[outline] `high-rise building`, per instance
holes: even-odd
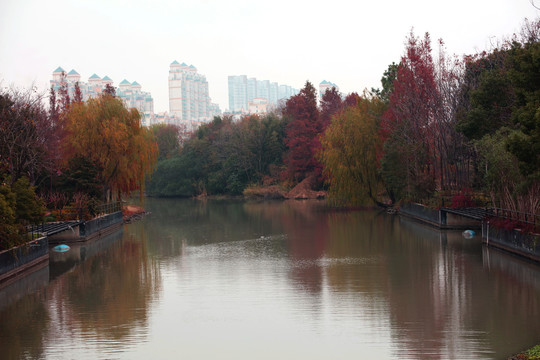
[[[297,94],[298,92],[298,90],[292,88],[288,85],[279,85],[278,88],[278,100],[285,99],[286,99]]]
[[[280,85],[276,82],[271,82],[268,80],[258,80],[255,78],[249,78],[245,75],[228,76],[229,104],[229,111],[233,113],[251,113],[251,110],[256,108],[259,114],[261,110],[260,104],[265,103],[265,109],[275,107],[281,99],[286,99],[297,94],[298,90],[294,89],[287,85]],[[262,99],[267,100],[262,102]]]
[[[238,76],[228,76],[229,102],[229,109],[242,112],[247,111],[248,107],[248,95],[252,99],[254,96],[253,90],[249,88],[248,83],[253,86],[251,79],[248,80],[246,75],[240,75]]]
[[[255,78],[249,78],[247,81],[247,99],[248,103],[253,101],[253,99],[257,97],[257,79]]]
[[[113,80],[106,75],[102,78],[95,74],[89,77],[88,82],[84,82],[80,81],[81,75],[73,69],[67,74],[62,67],[58,67],[53,73],[53,78],[50,82],[52,88],[57,91],[65,84],[68,90],[68,93],[73,100],[75,93],[75,85],[77,82],[81,92],[82,98],[85,101],[102,93],[107,85],[113,86]],[[132,83],[124,79],[115,90],[116,96],[122,100],[127,108],[136,108],[141,114],[143,124],[145,124],[146,120],[153,115],[154,110],[153,105],[153,99],[150,93],[142,91],[141,85],[135,81]]]
[[[277,104],[279,97],[279,86],[277,82],[273,82],[269,84],[269,93],[268,102],[272,104]]]
[[[208,84],[205,76],[198,73],[196,67],[184,63],[180,64],[175,60],[170,65],[169,75],[168,79],[169,85],[169,110],[170,114],[175,116],[182,121],[199,121],[203,122],[211,120],[216,112],[216,105],[211,103]],[[219,113],[219,106],[217,108]]]

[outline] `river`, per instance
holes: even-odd
[[[467,240],[458,232],[442,232],[380,211],[338,211],[330,209],[321,201],[248,202],[228,200],[150,199],[144,201],[149,215],[109,236],[86,244],[75,245],[66,253],[50,252],[50,265],[0,290],[0,358],[5,359],[376,359],[503,359],[540,342],[540,266],[483,246],[479,236]]]

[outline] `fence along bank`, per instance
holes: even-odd
[[[44,223],[29,227],[28,232],[31,242],[0,252],[0,288],[8,285],[21,277],[38,270],[48,265],[49,255],[49,245],[63,243],[83,242],[102,237],[121,229],[123,222],[123,216],[121,202],[100,205],[97,210],[97,217],[84,221],[82,211],[78,210],[63,214],[63,221]]]
[[[433,209],[417,203],[408,203],[401,206],[399,210],[399,215],[445,230],[465,230],[470,229],[481,230],[482,239],[485,244],[529,259],[540,263],[540,236],[539,232],[540,220],[540,215],[524,213],[500,208],[463,208],[457,209],[445,208]]]

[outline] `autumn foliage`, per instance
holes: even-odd
[[[62,148],[63,158],[66,162],[73,158],[84,157],[100,169],[99,178],[103,184],[106,198],[117,198],[121,195],[137,190],[144,191],[145,177],[152,173],[157,156],[157,146],[148,130],[141,126],[140,115],[136,109],[126,109],[121,100],[107,93],[104,93],[85,102],[73,103],[63,118],[66,133],[66,137]]]
[[[321,162],[324,166],[324,173],[330,186],[329,195],[331,200],[336,204],[359,205],[379,203],[380,201],[378,194],[382,187],[382,180],[379,173],[378,156],[382,151],[382,142],[379,135],[379,129],[380,117],[385,107],[384,103],[378,98],[371,98],[366,95],[360,98],[355,105],[346,107],[334,115],[331,123],[322,137],[322,148],[319,155]]]
[[[287,124],[285,143],[289,151],[286,159],[287,173],[290,179],[299,182],[313,173],[318,177],[322,172],[322,167],[316,158],[316,154],[320,146],[318,142],[318,136],[324,129],[321,121],[319,117],[319,110],[317,104],[317,96],[316,91],[312,84],[308,81],[299,94],[289,98],[283,111],[283,115],[291,119],[288,125]]]
[[[99,96],[83,102],[79,87],[71,94],[65,80],[57,91],[51,89],[48,112],[39,96],[13,92],[0,94],[0,179],[4,187],[0,206],[14,208],[12,184],[24,178],[43,195],[47,203],[57,208],[87,197],[109,200],[148,186],[148,194],[158,196],[240,195],[247,189],[270,187],[289,190],[300,182],[317,190],[327,190],[332,201],[341,205],[394,204],[404,200],[421,201],[433,199],[439,191],[454,197],[456,207],[470,205],[463,189],[486,194],[495,206],[537,214],[540,208],[540,61],[540,20],[525,22],[520,32],[489,51],[460,57],[448,55],[441,39],[435,52],[429,34],[419,37],[411,31],[407,36],[404,51],[399,61],[388,66],[381,79],[382,90],[344,95],[334,88],[320,95],[308,80],[298,94],[289,98],[282,108],[263,116],[217,117],[188,136],[174,125],[158,125],[148,129],[142,127],[139,112],[125,108],[110,86]]]

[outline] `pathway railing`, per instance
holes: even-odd
[[[78,208],[71,206],[55,211],[54,215],[58,216],[60,221],[50,222],[41,221],[41,223],[29,225],[26,228],[29,240],[33,240],[40,237],[64,231],[78,225],[86,220],[84,219],[89,217],[89,212],[87,208]],[[99,205],[94,211],[94,218],[117,212],[122,211],[121,202],[113,202]]]
[[[506,219],[508,220],[521,222],[526,224],[530,224],[535,227],[540,224],[540,214],[535,214],[517,211],[508,209],[496,208],[490,208],[489,210],[491,214],[495,217]]]

